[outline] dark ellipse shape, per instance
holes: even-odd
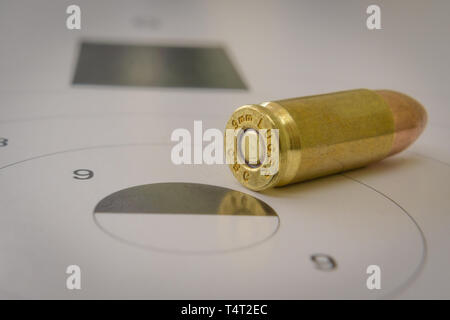
[[[248,194],[226,188],[211,185],[191,183],[158,183],[152,184],[136,186],[121,190],[110,195],[101,200],[95,208],[94,213],[137,213],[160,214],[191,214],[224,215],[267,216],[277,216],[276,212],[268,205],[264,202]]]

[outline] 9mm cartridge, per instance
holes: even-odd
[[[421,104],[405,94],[388,90],[378,90],[359,89],[353,90],[242,106],[233,113],[226,126],[227,131],[232,129],[237,133],[232,136],[232,144],[227,133],[225,145],[225,154],[232,158],[232,162],[227,161],[233,174],[240,183],[251,190],[259,191],[272,187],[286,185],[365,166],[402,151],[418,138],[427,123],[427,113]],[[265,171],[268,155],[272,162],[276,153],[277,171],[270,175]],[[268,133],[269,139],[262,139],[261,132]],[[258,143],[249,143],[256,138]],[[258,154],[256,158],[251,154]]]

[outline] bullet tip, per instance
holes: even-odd
[[[405,149],[413,143],[418,138],[425,128],[427,121],[427,113],[424,107],[417,101],[411,97],[402,93],[390,90],[376,90],[377,93],[383,98],[390,108],[393,114],[395,131],[394,135],[394,139],[391,151],[389,155],[395,154]]]

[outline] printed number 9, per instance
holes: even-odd
[[[6,147],[8,144],[8,139],[4,138],[0,138],[0,147]]]
[[[83,180],[87,180],[93,178],[94,174],[94,172],[90,170],[86,169],[80,169],[73,171],[74,176],[73,177],[74,179]]]
[[[310,257],[312,261],[315,265],[316,269],[323,271],[329,271],[333,270],[337,268],[337,264],[336,262],[331,256],[323,254],[315,254]]]

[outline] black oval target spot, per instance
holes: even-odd
[[[115,238],[131,244],[153,249],[176,252],[196,253],[221,252],[253,246],[271,237],[279,227],[279,218],[275,211],[264,202],[245,193],[226,188],[204,184],[186,183],[157,183],[137,186],[118,191],[106,197],[98,203],[94,211],[94,217],[99,227]]]

